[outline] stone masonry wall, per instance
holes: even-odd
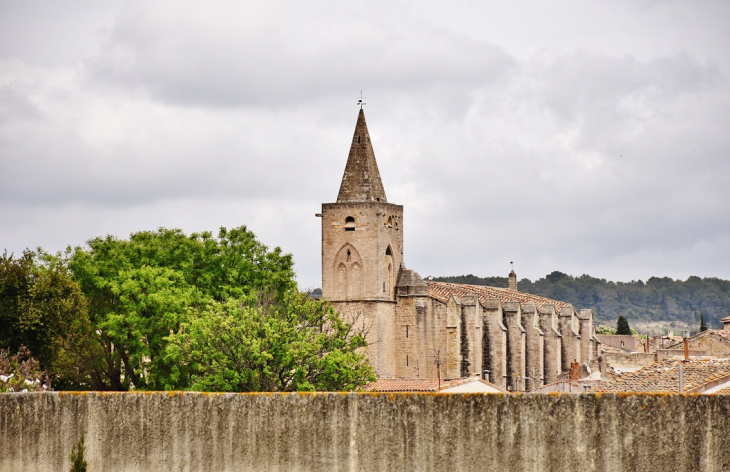
[[[307,471],[373,471],[396,470],[439,471],[629,471],[642,470],[719,472],[730,470],[730,448],[726,447],[730,428],[730,396],[668,395],[618,395],[350,394],[261,394],[139,393],[105,394],[93,393],[48,393],[0,394],[0,472],[68,470],[71,448],[84,434],[89,471],[243,471],[266,470]]]
[[[371,300],[396,300],[392,292],[399,267],[403,259],[403,233],[402,224],[388,226],[388,219],[393,216],[398,222],[402,222],[403,214],[403,206],[384,203],[333,203],[322,205],[322,285],[323,297],[331,301],[348,299]],[[361,278],[358,296],[348,296],[342,288],[343,283],[353,283],[345,276],[339,274],[338,267],[339,263],[343,263],[347,268],[347,274],[351,271],[355,256],[359,257]],[[386,249],[391,246],[392,268],[389,286],[383,291],[383,284],[388,285],[386,267]],[[343,256],[342,250],[346,245],[350,245],[354,254],[349,264],[346,260],[340,260]],[[354,231],[345,231],[346,217],[353,217],[355,221]]]
[[[532,303],[528,303],[522,307],[521,316],[521,321],[522,325],[525,330],[525,342],[526,346],[525,353],[525,366],[526,376],[532,379],[527,384],[529,389],[533,389],[542,385],[544,370],[544,334],[539,327],[539,322],[537,318],[537,310],[536,305]]]
[[[493,300],[489,300],[484,304],[483,317],[483,330],[487,337],[483,342],[483,353],[484,351],[484,343],[487,344],[487,351],[484,362],[484,368],[490,371],[488,375],[488,380],[506,389],[506,382],[507,368],[506,364],[507,352],[507,332],[502,322],[503,314],[499,301]]]
[[[520,391],[524,390],[525,382],[525,343],[525,330],[522,326],[521,321],[521,311],[519,302],[506,302],[503,310],[504,324],[508,330],[507,337],[507,363],[506,376],[507,388],[516,391]]]
[[[395,326],[393,322],[396,304],[391,302],[353,301],[349,302],[334,302],[333,306],[347,322],[352,323],[357,329],[364,328],[366,332],[366,339],[368,343],[367,353],[377,374],[386,377],[395,375]]]
[[[561,351],[561,339],[555,325],[555,313],[554,306],[550,305],[543,305],[540,309],[540,327],[544,334],[544,384],[556,381],[561,371],[562,360]]]

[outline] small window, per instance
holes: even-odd
[[[407,354],[406,359],[406,366],[409,366],[409,358]]]
[[[361,137],[359,136],[358,136],[358,143],[359,145],[361,141]]]
[[[389,245],[388,248],[386,250],[385,255],[389,256],[392,255],[391,249]]]
[[[354,217],[348,216],[345,221],[345,225],[344,227],[345,231],[355,231],[355,226],[356,228]]]
[[[383,282],[383,292],[386,292],[386,284],[387,283]]]
[[[406,330],[406,338],[410,337],[409,336],[409,326],[407,325],[405,326]]]

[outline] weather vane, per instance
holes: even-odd
[[[358,99],[357,105],[359,105],[361,109],[366,104],[364,101],[365,98],[367,98],[362,95],[362,89],[359,97],[357,97]]]

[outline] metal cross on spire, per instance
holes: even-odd
[[[366,104],[364,101],[365,98],[362,94],[362,89],[359,97],[355,97],[359,99],[358,100],[357,105],[359,105],[361,109]]]

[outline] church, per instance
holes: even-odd
[[[379,378],[435,378],[452,379],[476,376],[512,391],[531,390],[556,380],[579,364],[583,372],[590,371],[598,356],[599,342],[595,336],[592,310],[577,310],[570,304],[518,291],[516,273],[509,273],[509,288],[501,288],[427,281],[404,264],[404,206],[388,202],[378,168],[364,113],[361,106],[336,203],[323,203],[320,216],[322,225],[322,294],[346,319],[365,331],[368,344],[368,354]]]

